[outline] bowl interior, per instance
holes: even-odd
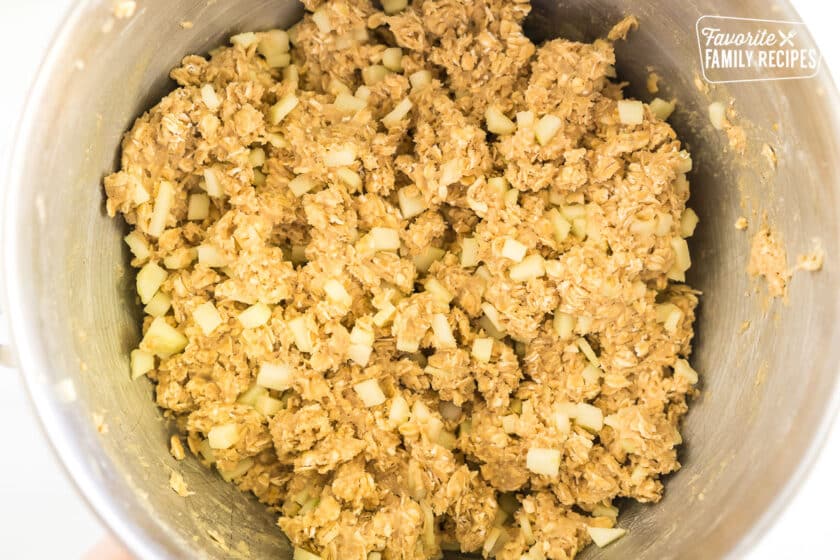
[[[833,159],[839,153],[835,90],[825,69],[814,79],[717,86],[706,93],[694,85],[700,68],[694,26],[701,14],[797,19],[785,5],[770,14],[765,2],[662,2],[622,0],[537,0],[527,28],[532,39],[563,37],[593,40],[629,12],[638,16],[642,26],[617,47],[619,75],[640,99],[652,98],[643,85],[651,69],[661,76],[659,96],[679,100],[672,122],[693,153],[692,205],[702,220],[691,243],[694,264],[688,282],[703,292],[693,363],[702,376],[702,395],[694,401],[683,430],[682,470],[667,479],[665,497],[659,505],[626,504],[619,523],[631,530],[622,541],[604,550],[587,550],[585,558],[705,558],[741,552],[784,502],[823,432],[835,400],[838,309],[838,181]],[[191,459],[176,463],[167,452],[168,436],[175,429],[154,405],[149,381],[130,382],[127,356],[140,337],[122,225],[106,216],[100,179],[117,167],[120,137],[134,119],[174,86],[166,76],[185,53],[206,52],[235,32],[289,25],[301,15],[299,4],[272,0],[224,2],[145,0],[131,19],[111,21],[110,2],[84,2],[74,10],[43,68],[23,124],[5,216],[5,266],[19,273],[7,281],[7,301],[19,358],[43,423],[69,471],[100,515],[140,556],[225,558],[240,555],[240,541],[247,544],[251,557],[292,557],[271,513]],[[786,303],[769,300],[746,276],[749,240],[763,216],[784,238],[790,262],[819,238],[828,256],[821,273],[796,273]],[[749,141],[745,155],[735,155],[707,119],[709,102],[734,100]],[[183,499],[169,489],[170,468],[180,471],[196,495]],[[760,153],[764,143],[774,147],[779,166],[774,171]],[[732,226],[741,214],[751,219],[751,231],[741,233]]]

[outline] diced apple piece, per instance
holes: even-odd
[[[209,336],[223,321],[221,316],[213,303],[209,301],[196,307],[193,311],[193,319],[205,335],[205,336]]]
[[[360,85],[357,89],[354,96],[365,101],[368,101],[372,93],[369,87],[365,85]]]
[[[527,252],[527,246],[512,238],[506,238],[501,251],[501,255],[518,263],[523,260]]]
[[[166,280],[168,276],[167,271],[154,262],[149,262],[139,270],[136,279],[136,286],[137,292],[143,304],[148,304],[152,298]]]
[[[270,319],[272,311],[270,307],[265,304],[259,302],[250,306],[238,314],[238,319],[244,328],[253,329],[265,325]]]
[[[439,183],[443,186],[448,186],[460,181],[463,176],[463,165],[460,159],[454,159],[443,163],[440,167],[440,176]]]
[[[256,405],[257,398],[263,395],[267,395],[268,391],[265,387],[255,384],[250,387],[244,392],[237,397],[237,403],[244,404],[252,407]]]
[[[527,469],[536,474],[541,475],[556,477],[559,473],[561,454],[560,450],[555,449],[537,448],[532,448],[527,451],[526,462]]]
[[[713,102],[708,106],[709,117],[712,124],[715,129],[720,130],[724,128],[727,123],[725,112],[725,105],[720,102]]]
[[[275,52],[270,54],[264,55],[267,63],[270,67],[275,68],[285,68],[289,66],[291,62],[291,57],[290,53]]]
[[[549,220],[553,228],[555,241],[558,243],[562,243],[567,239],[571,229],[571,224],[556,208],[550,210],[547,214]]]
[[[684,314],[680,308],[671,303],[666,303],[662,304],[658,304],[655,309],[658,322],[663,323],[665,329],[670,335],[675,333]]]
[[[699,375],[690,365],[686,359],[677,359],[673,368],[675,377],[680,377],[685,379],[690,384],[696,384],[699,380]]]
[[[328,168],[343,167],[351,166],[356,160],[357,155],[355,148],[349,144],[341,147],[326,150],[324,157],[324,163]]]
[[[604,528],[587,526],[587,532],[595,544],[600,548],[605,547],[626,535],[626,529],[620,528]]]
[[[484,302],[481,304],[481,308],[485,316],[496,330],[501,333],[504,333],[504,328],[502,327],[498,312],[494,306],[488,302]]]
[[[368,365],[373,350],[372,346],[360,344],[350,344],[348,347],[348,357],[354,362],[360,366],[364,367]]]
[[[690,268],[691,264],[689,249],[687,243],[683,238],[676,237],[671,239],[671,245],[675,255],[675,267],[679,270],[684,272]]]
[[[384,307],[377,312],[373,317],[373,322],[376,326],[381,327],[385,326],[392,321],[396,312],[396,307],[391,304]]]
[[[366,327],[361,326],[357,323],[350,332],[350,343],[360,345],[372,346],[375,341],[375,335],[373,331]]]
[[[208,83],[202,86],[200,91],[202,99],[209,110],[214,111],[220,107],[221,103],[219,98],[214,89],[213,85]]]
[[[559,131],[562,125],[562,122],[560,118],[554,115],[544,115],[536,124],[535,129],[535,137],[538,143],[544,146],[550,142]]]
[[[517,205],[520,192],[516,189],[509,189],[505,194],[503,198],[505,205],[509,207],[513,207]]]
[[[543,257],[537,253],[526,257],[519,263],[510,268],[509,273],[511,280],[518,282],[524,282],[541,277],[545,275],[545,265]]]
[[[282,409],[284,405],[282,401],[265,394],[257,397],[254,408],[264,416],[268,417],[272,416]]]
[[[334,104],[338,110],[344,113],[355,113],[364,109],[367,107],[367,102],[363,99],[356,97],[348,92],[341,92],[336,97]]]
[[[333,302],[348,308],[353,304],[353,298],[344,287],[342,283],[334,279],[330,279],[325,282],[324,286],[324,290],[328,299]]]
[[[353,386],[354,390],[363,402],[367,408],[377,406],[385,402],[386,398],[377,380],[375,379],[369,379]]]
[[[208,433],[208,441],[211,448],[217,450],[221,450],[228,449],[236,444],[239,439],[239,429],[237,424],[233,423],[229,423],[212,427]]]
[[[282,392],[291,388],[294,382],[294,372],[293,368],[285,364],[269,362],[263,362],[260,367],[256,380],[257,384],[262,387]]]
[[[406,8],[408,4],[408,0],[382,0],[381,2],[384,12],[389,15],[392,15],[400,12]]]
[[[410,219],[422,213],[427,209],[427,205],[420,191],[415,187],[410,186],[400,189],[397,193],[398,197],[398,201],[403,218]]]
[[[568,340],[572,336],[575,325],[575,321],[574,317],[566,313],[558,311],[554,313],[553,327],[558,337],[562,340]]]
[[[212,268],[219,268],[227,266],[227,261],[216,247],[209,245],[201,245],[197,247],[198,262],[203,265]]]
[[[419,340],[414,339],[405,337],[398,333],[396,343],[396,348],[398,351],[407,353],[411,354],[416,353],[419,349]]]
[[[138,230],[134,230],[125,237],[124,240],[132,253],[136,258],[142,261],[148,259],[150,255],[150,250],[149,245],[142,233]]]
[[[480,261],[478,250],[478,239],[474,238],[464,238],[462,241],[460,261],[462,267],[473,267],[478,265]]]
[[[685,150],[681,150],[678,154],[679,160],[679,166],[676,170],[680,173],[687,173],[691,171],[693,167],[692,159],[689,153]],[[683,176],[682,179],[686,179]]]
[[[680,235],[684,238],[689,238],[693,235],[699,222],[699,218],[694,210],[690,208],[686,208],[681,218],[680,229]]]
[[[383,125],[389,128],[396,125],[409,114],[413,106],[411,99],[406,98],[401,101],[386,115],[382,119]]]
[[[314,350],[314,344],[312,340],[312,332],[304,316],[299,316],[289,321],[288,325],[292,333],[295,344],[300,351],[310,353]]]
[[[206,168],[203,172],[204,181],[203,183],[203,187],[209,196],[215,198],[221,197],[224,193],[222,185],[218,175],[219,171],[214,168]]]
[[[670,234],[673,224],[673,216],[669,213],[661,213],[657,216],[655,234],[661,237]]]
[[[644,106],[641,101],[633,100],[619,100],[617,103],[620,122],[625,125],[638,125],[643,123],[644,119]]]
[[[361,176],[354,170],[347,168],[341,168],[335,171],[337,178],[351,189],[351,191],[357,191],[361,190],[363,183]]]
[[[551,277],[558,278],[562,276],[565,269],[565,265],[561,261],[557,259],[551,259],[549,260],[545,260],[544,265],[546,274]]]
[[[425,291],[429,292],[436,300],[443,304],[447,305],[454,299],[454,295],[436,278],[429,278],[424,285]]]
[[[180,352],[186,347],[188,340],[182,333],[167,323],[163,317],[157,317],[151,323],[141,343],[141,349],[152,353],[158,356],[165,358]]]
[[[139,206],[149,201],[150,200],[150,196],[148,192],[139,180],[134,186],[133,195],[132,197],[135,205]]]
[[[316,11],[312,14],[312,20],[316,25],[319,31],[323,34],[327,34],[332,31],[332,27],[330,21],[329,16],[326,11],[327,10],[323,8]]]
[[[290,49],[288,32],[281,30],[272,30],[262,34],[257,47],[257,52],[265,58],[269,66],[273,68],[280,68],[287,67],[290,62],[289,50]]]
[[[326,90],[333,95],[337,97],[341,94],[344,93],[352,96],[352,90],[343,82],[333,77],[328,84]]]
[[[444,314],[437,313],[432,316],[431,325],[435,338],[435,346],[440,349],[448,349],[457,347],[457,342],[453,334],[447,318]]]
[[[516,113],[516,120],[518,128],[529,128],[534,126],[535,120],[535,114],[531,111],[521,111]]]
[[[140,349],[134,349],[130,354],[130,364],[131,378],[136,379],[153,370],[155,366],[155,360],[154,355]]]
[[[167,219],[174,203],[174,186],[168,181],[161,181],[158,188],[158,192],[155,198],[154,209],[149,223],[148,234],[154,237],[159,237],[163,232],[165,228]]]
[[[382,63],[387,69],[393,72],[402,72],[402,58],[403,56],[402,49],[398,47],[394,47],[392,48],[388,48],[383,52]]]
[[[557,429],[560,433],[569,433],[571,429],[570,417],[568,413],[563,411],[557,410],[553,415],[554,422]]]
[[[409,420],[411,415],[409,406],[406,400],[401,396],[397,395],[392,399],[389,412],[389,421],[395,426],[399,426],[405,423]]]
[[[508,190],[510,185],[505,177],[493,177],[487,180],[488,190],[495,195],[500,197],[504,197]]]
[[[401,242],[400,241],[399,232],[393,228],[379,227],[375,227],[370,230],[370,237],[373,249],[377,251],[395,251],[399,250]]]
[[[586,216],[581,218],[577,218],[572,221],[572,234],[577,238],[582,240],[586,238],[588,229],[587,224],[587,220]]]
[[[565,218],[571,222],[577,219],[586,217],[586,209],[585,205],[581,204],[569,204],[567,205],[563,205],[560,209],[562,214]]]
[[[494,134],[501,135],[509,135],[515,133],[517,128],[516,124],[504,114],[501,110],[496,107],[491,105],[485,110],[485,118],[488,131]]]
[[[516,433],[518,426],[518,416],[514,414],[504,415],[501,419],[503,429],[506,433],[511,434]]]
[[[603,413],[600,408],[586,403],[577,403],[574,418],[576,423],[583,428],[591,432],[596,433],[600,431],[603,427]]]
[[[171,297],[167,294],[161,291],[155,292],[155,294],[144,308],[144,312],[154,317],[162,317],[167,313],[171,306]]]
[[[209,216],[210,200],[208,194],[198,193],[189,196],[188,205],[188,213],[187,218],[191,221],[202,221]]]
[[[309,192],[316,186],[316,182],[308,175],[299,175],[289,181],[288,185],[290,190],[295,196],[300,197]]]
[[[426,274],[433,263],[443,258],[446,252],[442,249],[434,247],[429,247],[423,252],[413,257],[414,264],[417,271],[422,274]]]
[[[673,100],[669,102],[657,97],[650,102],[649,106],[652,114],[658,119],[665,122],[672,114],[675,108],[676,102]]]
[[[247,49],[257,43],[258,39],[255,33],[251,32],[244,32],[230,37],[230,42],[235,45],[239,46],[245,49]]]
[[[283,81],[291,84],[293,89],[297,89],[299,85],[299,80],[300,72],[298,66],[293,64],[291,64],[283,69]]]
[[[431,72],[427,70],[420,70],[413,73],[409,76],[409,80],[412,87],[415,91],[427,86],[431,84],[433,78]]]
[[[362,78],[365,85],[370,86],[377,84],[386,78],[390,72],[384,65],[372,65],[362,69]]]
[[[478,338],[474,339],[471,352],[473,357],[480,362],[488,363],[491,359],[494,340],[493,338]]]
[[[299,99],[293,93],[289,93],[282,98],[276,103],[270,107],[268,112],[269,122],[273,125],[278,125],[299,103]]]

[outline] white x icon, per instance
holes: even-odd
[[[792,48],[794,45],[792,40],[796,35],[796,31],[792,29],[787,35],[778,30],[778,33],[781,39],[780,47],[783,47],[789,44]]]

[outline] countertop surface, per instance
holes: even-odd
[[[2,557],[16,560],[78,558],[105,533],[103,527],[66,478],[41,431],[16,372],[0,368],[0,425],[4,434],[3,449],[7,454],[0,462],[0,538],[3,545]],[[835,420],[835,426],[817,463],[801,490],[780,518],[749,556],[747,560],[769,560],[805,557],[827,558],[836,556],[837,523],[835,514],[840,498],[840,487],[835,478],[840,469],[840,424]],[[0,58],[5,75],[0,93],[0,157],[5,158],[13,141],[14,130],[30,82],[52,34],[71,0],[1,0],[0,5]],[[808,24],[835,79],[840,78],[840,35],[836,30],[840,9],[838,4],[813,0],[794,1],[804,22]],[[5,323],[0,328],[0,341],[5,340]]]

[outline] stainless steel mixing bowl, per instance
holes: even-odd
[[[619,73],[642,97],[649,65],[661,76],[664,93],[680,100],[672,122],[693,151],[692,204],[702,219],[693,247],[694,264],[689,281],[703,292],[694,364],[702,376],[703,395],[695,401],[684,427],[683,470],[667,479],[665,498],[658,505],[627,504],[619,523],[631,530],[626,538],[606,550],[587,550],[585,558],[738,558],[754,543],[792,496],[813,461],[837,404],[837,365],[840,360],[838,243],[840,123],[837,93],[825,68],[810,80],[756,82],[716,88],[707,95],[694,86],[699,61],[693,25],[704,14],[794,20],[798,17],[785,2],[745,1],[536,0],[528,31],[536,38],[559,35],[593,39],[628,12],[637,15],[643,25],[618,47]],[[289,25],[301,15],[297,3],[277,0],[141,0],[131,19],[111,21],[111,0],[81,1],[69,13],[41,69],[23,120],[11,169],[3,233],[5,296],[16,356],[47,434],[69,474],[101,519],[141,558],[231,558],[239,541],[248,543],[252,558],[290,558],[288,545],[265,508],[192,460],[176,464],[166,450],[173,427],[153,404],[150,382],[129,380],[127,356],[140,337],[122,225],[105,216],[101,178],[116,167],[120,137],[135,118],[174,86],[166,76],[184,54],[207,51],[235,32]],[[828,256],[823,272],[795,276],[787,306],[756,295],[745,273],[749,236],[732,228],[737,216],[763,210],[782,233],[791,256],[809,249],[813,237],[821,239]],[[746,123],[750,144],[746,157],[733,157],[722,134],[710,128],[706,108],[710,100],[732,98]],[[169,467],[179,469],[197,494],[184,500],[168,488]],[[763,142],[775,147],[779,161],[775,174],[756,155]],[[97,432],[95,415],[103,417],[108,433]],[[751,327],[741,335],[738,328],[748,319]],[[178,25],[192,20],[190,30]]]

